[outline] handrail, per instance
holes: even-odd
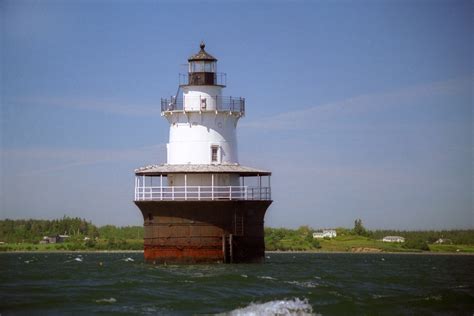
[[[218,111],[235,112],[243,114],[245,113],[245,98],[240,97],[222,96],[212,96],[208,97],[194,96],[187,96],[185,99],[173,97],[172,95],[170,99],[164,98],[161,99],[161,112],[165,112],[182,111],[186,108],[186,104],[191,104],[196,103],[200,105],[203,104],[215,104],[215,108],[207,108],[202,106],[198,106],[198,109],[194,110],[204,111],[208,110],[211,111]]]
[[[205,200],[271,200],[271,187],[232,186],[135,186],[135,201],[157,201],[196,200],[200,201]]]

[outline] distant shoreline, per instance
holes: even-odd
[[[427,251],[419,252],[386,252],[382,251],[378,252],[374,251],[361,252],[341,251],[319,251],[265,251],[265,254],[360,254],[377,254],[400,255],[450,255],[473,256],[474,254],[473,252],[431,252]],[[0,255],[6,253],[10,254],[13,253],[22,254],[41,253],[45,254],[62,253],[72,254],[77,253],[86,253],[90,254],[95,253],[144,253],[144,250],[79,250],[75,251],[69,250],[47,250],[43,251],[39,250],[32,250],[30,251],[20,250],[18,251],[1,251]]]
[[[144,253],[144,250],[17,250],[19,251],[12,250],[9,250],[5,251],[0,251],[0,254],[5,253],[48,253],[46,254],[55,253]]]
[[[320,251],[314,250],[316,251],[267,251],[264,253],[268,254],[293,253],[298,254],[296,253],[313,254],[360,254],[358,255],[367,254],[386,254],[415,255],[474,255],[474,252],[432,252],[428,251],[416,252],[411,252],[403,251],[405,252],[371,251],[364,252],[348,251]]]

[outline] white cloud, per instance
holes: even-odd
[[[129,116],[159,116],[161,112],[160,105],[158,102],[155,104],[136,104],[124,103],[120,101],[109,99],[79,98],[47,97],[37,96],[39,97],[23,97],[6,99],[5,104],[9,106],[23,106],[21,105],[45,106],[71,108],[83,110],[103,112]]]
[[[148,163],[151,161],[160,161],[163,156],[165,151],[164,144],[136,148],[122,149],[96,149],[74,148],[49,148],[45,147],[9,149],[3,150],[0,155],[2,162],[2,171],[5,172],[6,164],[12,165],[14,169],[18,171],[17,175],[22,176],[38,174],[45,174],[70,168],[81,166],[92,165],[102,163],[112,162],[135,161],[143,163]]]
[[[389,92],[381,93],[367,94],[311,107],[301,110],[294,110],[278,114],[265,119],[261,119],[257,121],[244,122],[240,123],[243,128],[255,128],[267,130],[298,130],[311,127],[320,122],[325,122],[331,120],[335,117],[345,117],[354,114],[365,112],[385,109],[392,106],[413,106],[413,102],[424,98],[448,95],[465,94],[470,94],[473,89],[473,77],[467,77],[426,84],[418,85]]]

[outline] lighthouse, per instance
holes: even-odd
[[[188,58],[188,74],[179,74],[179,86],[175,95],[161,99],[161,114],[169,123],[169,141],[167,145],[167,163],[150,165],[135,170],[135,188],[134,201],[142,213],[144,221],[144,256],[146,260],[157,262],[221,262],[226,263],[249,262],[261,262],[264,258],[264,218],[266,210],[272,202],[270,182],[271,172],[240,165],[238,160],[237,141],[236,133],[238,122],[245,114],[245,98],[222,95],[227,83],[226,74],[217,72],[217,59],[205,50],[205,43],[200,43],[200,51]]]

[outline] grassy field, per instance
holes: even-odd
[[[112,242],[108,240],[100,239],[92,243],[76,242],[69,242],[49,244],[29,243],[11,243],[0,245],[0,251],[46,251],[93,251],[116,250],[143,250],[143,239],[129,239]]]
[[[429,247],[431,252],[465,252],[474,253],[474,245],[464,245],[444,244],[430,244]]]
[[[26,243],[11,243],[0,245],[0,251],[36,251],[40,252],[57,251],[82,251],[133,250],[143,250],[143,239],[129,239],[113,241],[104,239],[100,239],[92,243],[78,242],[68,242],[52,244]],[[319,240],[320,248],[313,251],[336,252],[424,252],[417,249],[410,249],[405,247],[400,243],[385,243],[381,241],[362,236],[350,235],[336,237],[332,239],[323,239]],[[474,253],[474,245],[436,244],[429,244],[429,252],[440,253]],[[303,240],[296,243],[291,239],[281,239],[280,242],[286,249],[295,251],[302,250],[310,250]]]
[[[321,250],[326,251],[355,251],[361,249],[369,249],[393,252],[407,251],[407,249],[402,248],[402,245],[397,243],[385,243],[381,241],[376,240],[361,236],[342,236],[331,239],[324,239],[320,240]]]
[[[341,236],[331,239],[320,239],[321,251],[337,251],[341,252],[362,251],[370,252],[371,251],[394,252],[422,252],[421,250],[405,248],[402,243],[388,243],[373,239],[361,236],[355,236],[352,235],[348,236]],[[467,252],[474,253],[474,245],[432,244],[428,244],[430,252],[461,252],[465,253]]]

